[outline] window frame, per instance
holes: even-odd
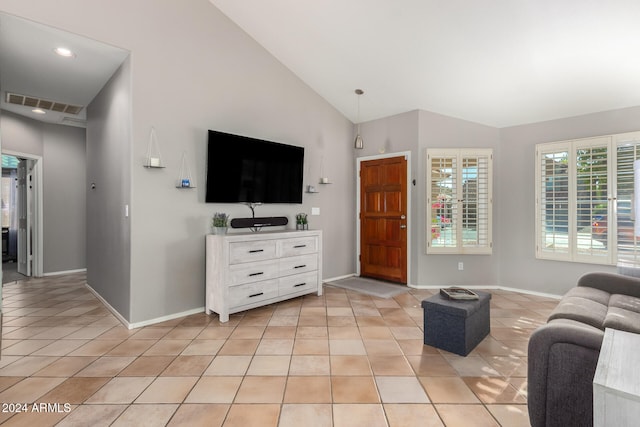
[[[607,265],[628,264],[637,266],[640,262],[640,239],[633,237],[631,241],[627,241],[625,250],[620,250],[623,239],[618,240],[618,224],[620,220],[617,209],[620,204],[629,202],[624,195],[619,197],[619,177],[630,172],[619,165],[620,147],[632,146],[632,156],[640,159],[640,132],[625,133],[537,144],[535,150],[535,253],[537,259],[541,259]],[[550,199],[543,194],[543,188],[547,189],[550,181],[542,181],[556,175],[544,174],[543,157],[562,152],[567,152],[567,248],[556,247],[547,230],[550,226],[547,218],[543,211],[547,212],[545,205]],[[584,213],[578,201],[580,191],[578,164],[578,150],[587,150],[600,147],[606,149],[606,171],[600,173],[600,177],[606,180],[606,195],[593,196],[593,188],[588,189],[592,194],[590,200],[591,209],[597,202],[606,203],[607,207],[596,212],[591,211],[592,218],[588,227],[590,232],[590,243],[587,243],[584,233],[580,232],[582,225],[578,216]],[[597,218],[606,216],[606,239],[597,239]],[[603,248],[594,248],[594,240],[601,241]],[[562,216],[554,210],[553,216]],[[633,211],[630,216],[635,220]],[[630,203],[633,207],[633,196]],[[555,228],[554,222],[550,228]]]
[[[425,150],[426,170],[426,221],[425,226],[426,254],[454,254],[477,255],[492,255],[493,247],[493,148],[469,148],[433,149],[429,148]],[[452,204],[450,222],[455,225],[455,233],[454,246],[433,246],[433,228],[435,223],[439,229],[442,225],[433,213],[433,203],[437,202],[438,196],[433,194],[433,183],[434,179],[432,158],[448,158],[453,160],[451,166],[455,171],[455,196],[451,194],[451,199],[456,200]],[[476,194],[479,194],[478,185],[486,186],[485,203],[479,203],[476,207],[476,224],[480,222],[479,216],[481,211],[486,220],[482,221],[482,228],[483,236],[481,244],[467,244],[463,238],[463,224],[465,216],[464,204],[469,202],[465,197],[465,188],[463,176],[465,159],[470,160],[486,159],[486,171],[482,176],[482,180],[476,179]],[[480,234],[480,227],[475,231]]]

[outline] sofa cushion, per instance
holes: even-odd
[[[626,295],[615,294],[610,296],[609,306],[619,308],[637,313],[640,313],[640,298],[630,296]]]
[[[604,322],[604,327],[620,330],[633,333],[640,333],[640,313],[614,307],[610,307]]]
[[[565,295],[567,297],[574,297],[583,298],[595,301],[599,303],[604,305],[608,305],[612,293],[598,289],[589,287],[574,287],[568,291]]]
[[[624,295],[615,294],[611,296],[609,306],[608,312],[603,323],[605,328],[611,328],[636,333],[640,333],[640,298]]]
[[[562,299],[550,315],[548,320],[561,319],[569,319],[584,323],[595,327],[599,329],[604,329],[604,321],[607,314],[610,294],[604,291],[592,288],[584,287],[575,287],[570,290]]]

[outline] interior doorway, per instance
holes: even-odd
[[[360,276],[374,278],[404,284],[408,283],[410,230],[409,211],[409,153],[401,153],[358,159],[358,236],[359,252],[358,272]]]
[[[40,189],[42,188],[41,157],[32,155],[12,152],[2,152],[2,237],[3,260],[2,267],[3,273],[1,282],[6,283],[32,276],[42,276],[42,197]]]

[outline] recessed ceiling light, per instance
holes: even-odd
[[[46,111],[42,109],[38,108],[34,109],[32,109],[32,112],[38,114],[46,114]]]
[[[71,58],[75,57],[75,55],[70,49],[63,47],[58,47],[54,49],[54,52],[58,55],[67,58]]]

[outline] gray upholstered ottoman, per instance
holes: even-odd
[[[438,294],[422,301],[424,320],[424,343],[450,352],[465,356],[490,333],[490,305],[491,293],[473,290],[480,298],[472,301],[458,300],[450,300]]]

